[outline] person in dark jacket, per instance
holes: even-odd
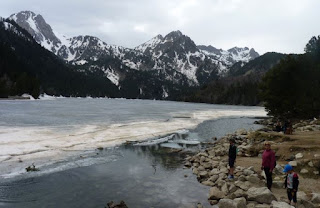
[[[229,172],[228,179],[233,179],[234,177],[234,165],[236,160],[237,150],[236,146],[235,145],[235,139],[231,138],[229,141],[229,144],[230,142],[228,157],[229,155],[229,168],[230,166]]]
[[[297,202],[297,192],[299,184],[299,179],[298,174],[293,171],[293,167],[289,164],[285,165],[283,172],[287,173],[284,184],[285,184],[285,188],[287,188],[287,194],[289,203],[290,205],[292,200],[293,202],[293,204],[291,205],[295,206]]]
[[[268,189],[271,190],[272,182],[272,173],[275,166],[276,161],[275,158],[275,153],[272,149],[271,151],[271,145],[269,141],[267,141],[264,143],[265,149],[262,155],[262,163],[261,170],[264,170],[266,176],[267,184]]]

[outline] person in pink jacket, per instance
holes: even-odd
[[[267,141],[264,143],[265,149],[262,155],[262,163],[261,170],[264,170],[266,176],[267,184],[268,189],[271,190],[272,182],[272,173],[275,166],[275,161],[276,163],[275,157],[275,153],[272,149],[271,151],[271,145],[269,141]]]

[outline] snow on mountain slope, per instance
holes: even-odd
[[[128,69],[138,71],[149,71],[158,75],[159,78],[169,81],[175,84],[186,84],[190,86],[195,86],[200,85],[213,78],[223,74],[235,63],[239,61],[247,62],[255,57],[260,56],[252,49],[235,47],[226,51],[209,46],[198,46],[187,36],[178,31],[171,32],[165,36],[159,35],[133,49],[108,44],[96,37],[90,36],[78,36],[69,38],[54,31],[45,21],[41,15],[28,11],[22,11],[9,17],[30,33],[38,43],[58,56],[71,64],[84,67],[88,67],[88,70],[101,70],[115,85],[119,85],[120,73],[125,77],[124,72]]]
[[[219,62],[220,62],[227,67],[231,67],[234,63],[241,61],[242,62],[249,62],[249,61],[254,59],[260,55],[253,49],[254,48],[250,49],[247,47],[242,48],[236,47],[232,48],[228,50],[217,49],[214,47],[210,45],[209,46],[199,45],[198,48],[205,54],[215,60]]]

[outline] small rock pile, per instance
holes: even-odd
[[[315,120],[311,120],[301,121],[293,125],[293,127],[295,130],[296,131],[313,131],[320,130],[320,120],[313,119]]]

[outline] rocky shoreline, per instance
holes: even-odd
[[[229,139],[233,137],[236,141],[238,152],[237,160],[244,159],[247,164],[250,164],[250,160],[260,160],[263,149],[263,144],[266,140],[270,141],[276,146],[286,145],[291,142],[296,141],[295,137],[273,131],[274,122],[270,119],[259,122],[266,127],[254,132],[248,132],[245,130],[239,130],[233,134],[228,135],[215,142],[213,147],[209,147],[195,155],[186,157],[185,167],[191,168],[193,173],[197,176],[198,181],[204,185],[211,186],[208,199],[211,205],[217,205],[221,208],[243,208],[247,207],[252,208],[285,208],[294,207],[287,203],[286,192],[284,188],[284,179],[285,175],[282,171],[285,164],[289,163],[294,166],[296,171],[306,179],[309,177],[319,180],[320,158],[320,154],[314,154],[310,156],[310,149],[303,149],[303,151],[296,154],[290,149],[292,155],[282,154],[276,148],[277,165],[274,170],[273,177],[273,187],[271,192],[266,186],[264,172],[253,166],[246,167],[235,164],[235,178],[231,180],[227,178],[228,174],[228,159]],[[297,195],[298,199],[297,207],[302,208],[311,208],[320,207],[320,193],[315,190],[310,191],[306,193],[299,188]],[[293,125],[294,132],[297,132],[320,131],[320,123],[317,119],[310,121],[300,121]],[[303,158],[305,153],[309,155],[309,159]],[[318,150],[311,147],[311,151],[319,152]],[[304,179],[300,179],[300,183],[304,183]],[[198,204],[199,208],[204,206]],[[283,192],[280,197],[279,192]]]

